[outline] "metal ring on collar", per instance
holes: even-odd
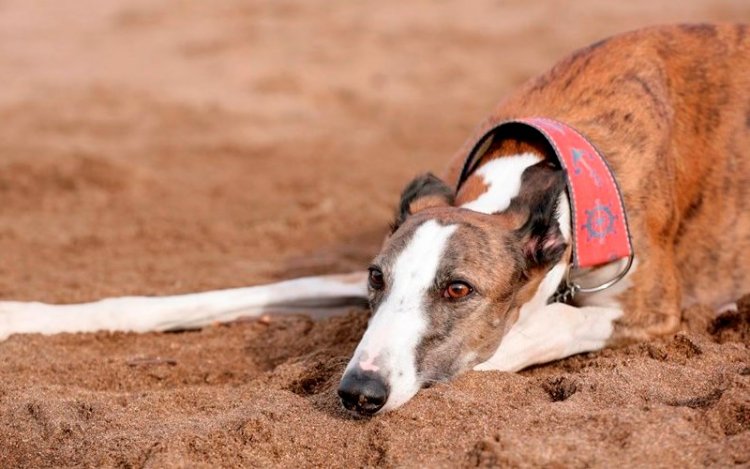
[[[570,275],[573,268],[569,268],[566,274],[566,283],[573,295],[580,293],[594,293],[599,292],[611,287],[624,278],[630,270],[634,261],[634,255],[630,254],[627,263],[621,271],[613,278],[599,285],[591,287],[584,287],[572,281]]]

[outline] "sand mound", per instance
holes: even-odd
[[[194,462],[229,465],[375,465],[454,465],[475,466],[560,464],[566,466],[615,465],[626,461],[635,465],[729,465],[750,462],[750,295],[739,311],[719,315],[703,333],[680,333],[659,340],[572,358],[516,374],[472,371],[453,382],[426,389],[400,411],[368,419],[353,418],[342,410],[335,395],[335,386],[366,322],[366,312],[358,311],[317,322],[299,317],[213,327],[198,332],[167,334],[105,334],[13,337],[2,348],[2,362],[16,379],[0,384],[0,465],[179,465]]]

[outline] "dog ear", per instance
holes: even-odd
[[[426,173],[415,178],[403,190],[395,220],[392,226],[394,232],[404,221],[408,216],[430,207],[448,206],[452,205],[454,201],[454,191],[445,183],[431,173]]]
[[[526,216],[525,221],[515,233],[521,243],[522,251],[527,263],[527,270],[531,270],[548,267],[559,262],[567,248],[567,244],[560,229],[558,221],[558,213],[560,196],[565,187],[564,172],[560,169],[551,167],[548,163],[543,162],[526,169],[523,174],[520,193],[511,203],[510,210]]]

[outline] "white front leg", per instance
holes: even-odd
[[[296,311],[309,312],[320,308],[329,309],[364,302],[367,297],[367,272],[358,272],[353,274],[309,277],[258,286],[161,297],[126,297],[110,298],[84,304],[53,305],[35,302],[0,301],[0,341],[15,333],[34,333],[51,334],[63,332],[124,331],[142,332],[189,329],[198,328],[212,323],[232,321],[244,317],[256,317],[268,311]]]
[[[534,310],[522,310],[517,321],[503,339],[495,354],[487,361],[475,366],[475,370],[517,371],[532,365],[553,361],[579,353],[598,350],[604,347],[613,333],[614,321],[622,316],[622,312],[619,308],[599,307],[576,307],[560,303],[553,303]]]

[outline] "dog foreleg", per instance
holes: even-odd
[[[55,305],[33,302],[0,301],[0,341],[15,333],[34,333],[51,334],[63,332],[122,331],[141,332],[192,329],[219,322],[227,322],[246,317],[256,317],[266,312],[314,312],[321,309],[327,310],[365,303],[367,298],[366,271],[353,274],[307,277],[265,285],[162,297],[126,297],[110,298],[90,303],[63,305]]]
[[[602,307],[576,307],[560,303],[553,303],[529,312],[522,310],[517,321],[511,328],[503,339],[498,349],[490,359],[475,366],[474,370],[518,371],[531,365],[549,362],[583,352],[599,350],[605,346],[613,333],[615,320],[622,316],[622,311],[616,308]]]

